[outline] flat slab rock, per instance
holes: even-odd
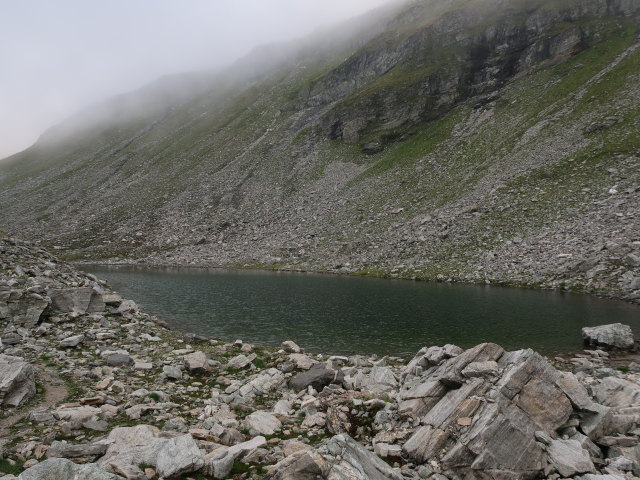
[[[21,358],[0,354],[0,405],[14,406],[18,406],[36,393],[34,373],[32,366]]]
[[[24,471],[17,479],[22,480],[122,480],[122,477],[116,474],[108,472],[96,464],[88,464],[78,465],[69,460],[62,458],[51,458],[40,463]]]
[[[289,385],[296,393],[306,389],[307,387],[312,386],[316,391],[320,392],[324,387],[334,383],[341,384],[344,380],[344,376],[341,370],[335,370],[326,368],[321,364],[315,364],[308,371],[297,374],[289,380]]]
[[[270,473],[265,476],[265,480],[306,480],[325,479],[348,480],[402,480],[403,476],[374,454],[363,447],[346,434],[339,434],[321,444],[317,449],[297,452],[278,463]]]

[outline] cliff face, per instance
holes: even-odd
[[[151,263],[226,264],[361,272],[409,277],[509,282],[601,291],[637,300],[640,283],[638,128],[640,124],[638,27],[640,4],[630,0],[547,1],[489,0],[411,2],[381,11],[308,42],[258,51],[253,58],[272,57],[257,66],[250,58],[226,72],[181,79],[133,94],[88,123],[83,115],[15,157],[0,163],[0,229],[63,246],[73,258],[141,259]]]

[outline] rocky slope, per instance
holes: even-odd
[[[388,8],[306,41],[259,51],[224,73],[172,81],[108,106],[111,113],[80,117],[22,153],[0,163],[0,228],[65,250],[66,258],[190,265],[220,265],[317,270],[430,279],[518,284],[589,291],[640,301],[640,232],[639,105],[640,51],[638,47],[639,4],[631,0],[421,0]]]
[[[640,368],[634,355],[613,356],[604,350],[590,350],[572,357],[549,360],[530,350],[507,352],[497,345],[485,343],[465,351],[453,345],[423,347],[412,359],[305,355],[293,341],[284,341],[280,349],[261,348],[243,342],[201,338],[167,330],[154,318],[141,311],[133,301],[120,298],[103,281],[80,272],[32,244],[0,238],[0,480],[64,480],[243,479],[285,480],[482,479],[571,478],[585,480],[616,480],[636,478],[640,471]],[[634,345],[630,329],[615,325],[586,331],[591,342],[628,347]]]

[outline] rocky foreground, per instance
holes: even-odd
[[[465,350],[453,345],[423,348],[408,363],[397,358],[306,355],[293,341],[284,342],[279,350],[176,333],[109,289],[104,282],[80,272],[32,245],[5,238],[0,241],[0,480],[215,479],[231,478],[364,480],[393,479],[552,479],[617,480],[640,475],[640,367],[628,356],[612,360],[612,354],[602,349],[589,350],[572,358],[549,360],[531,350],[509,352],[490,342]],[[630,329],[617,325],[583,331],[593,346],[628,348],[634,346]]]

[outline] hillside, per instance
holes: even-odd
[[[301,42],[264,48],[223,72],[169,79],[78,117],[46,135],[32,147],[0,163],[0,230],[62,248],[69,259],[102,259],[163,264],[224,265],[332,271],[416,278],[518,284],[597,292],[639,301],[640,277],[640,99],[640,4],[631,0],[430,0],[384,9]]]

